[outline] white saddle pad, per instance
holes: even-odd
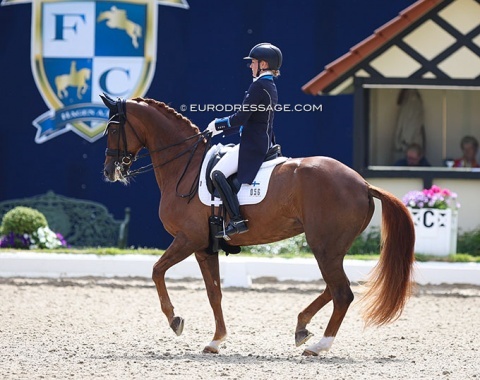
[[[265,198],[267,191],[269,182],[273,169],[279,164],[284,162],[289,158],[285,157],[279,157],[277,158],[263,163],[255,179],[251,185],[246,184],[242,184],[239,193],[237,194],[240,205],[256,204],[260,202]],[[212,200],[206,184],[206,168],[211,157],[222,149],[229,149],[229,147],[223,146],[221,143],[213,146],[207,153],[203,162],[200,174],[198,192],[201,202],[207,205],[213,205],[218,206],[222,204],[221,199],[215,197],[213,201]]]

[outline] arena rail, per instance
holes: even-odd
[[[101,256],[90,254],[41,253],[35,252],[12,252],[0,252],[0,277],[35,277],[62,278],[91,276],[96,277],[151,277],[153,264],[158,260],[158,256],[144,255],[131,255]],[[250,287],[255,279],[266,277],[270,277],[280,281],[290,280],[297,281],[317,281],[322,279],[320,272],[314,259],[304,258],[283,259],[279,258],[262,258],[235,256],[220,256],[220,268],[223,287]],[[459,284],[480,285],[480,263],[417,262],[415,266],[414,279],[420,285]],[[195,278],[202,279],[201,274],[196,261],[194,257],[190,257],[168,270],[166,277],[172,279]],[[363,282],[377,261],[353,260],[344,260],[344,268],[351,282]]]

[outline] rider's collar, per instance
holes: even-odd
[[[269,77],[263,79],[273,79],[273,75],[272,71],[268,70],[263,72],[257,77],[252,79],[254,80],[252,81],[255,81],[263,77],[267,76]]]

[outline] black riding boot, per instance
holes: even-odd
[[[225,229],[225,231],[221,231],[214,236],[217,238],[225,238],[225,235],[230,236],[236,234],[240,234],[248,231],[248,228],[246,224],[246,220],[243,219],[240,213],[240,208],[237,196],[236,196],[226,178],[222,172],[215,170],[212,175],[212,180],[220,195],[230,217],[229,223]]]

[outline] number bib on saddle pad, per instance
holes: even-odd
[[[266,195],[270,178],[274,168],[279,164],[285,162],[288,158],[283,156],[264,162],[251,185],[246,184],[242,184],[237,195],[240,205],[245,205],[256,204],[262,201]],[[203,162],[199,178],[199,185],[198,192],[201,202],[207,205],[213,205],[218,206],[222,204],[221,198],[216,197],[212,200],[206,179],[207,175],[206,171],[213,156],[217,155],[221,151],[226,151],[232,148],[231,146],[225,146],[221,144],[213,145],[207,153]]]

